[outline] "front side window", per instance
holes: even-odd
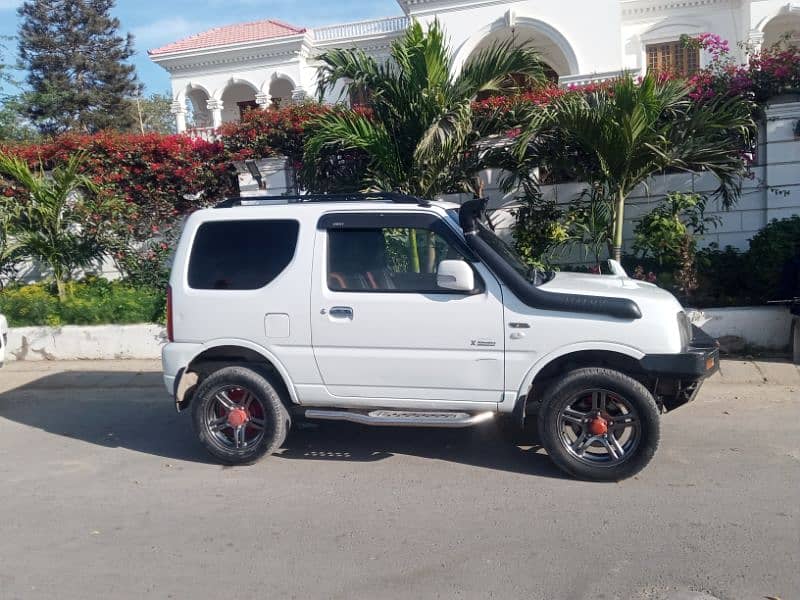
[[[329,252],[328,271],[328,286],[332,291],[446,293],[455,293],[437,286],[437,269],[442,260],[464,260],[464,256],[441,235],[430,229],[418,228],[387,227],[383,228],[334,229],[328,231]]]
[[[274,280],[291,262],[297,245],[299,226],[298,221],[286,220],[248,220],[244,221],[220,221],[203,223],[198,229],[189,260],[188,279],[190,288],[205,290],[253,290],[261,288]]]

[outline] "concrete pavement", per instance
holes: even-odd
[[[177,415],[161,386],[158,362],[148,361],[15,363],[0,370],[0,598],[343,598],[700,599],[800,598],[800,370],[782,362],[723,361],[722,373],[709,382],[694,403],[664,417],[661,447],[652,464],[636,478],[617,484],[594,484],[565,479],[537,447],[514,447],[501,439],[493,427],[462,431],[372,429],[335,423],[295,431],[280,454],[247,468],[224,468],[211,462],[196,442],[186,415]]]

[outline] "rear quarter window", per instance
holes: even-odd
[[[203,223],[197,230],[189,261],[188,280],[189,288],[205,290],[252,290],[262,288],[279,276],[291,262],[297,246],[299,222],[291,220],[243,220],[239,221],[219,221]]]

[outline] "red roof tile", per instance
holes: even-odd
[[[156,49],[149,50],[148,55],[155,56],[174,52],[210,48],[233,44],[257,41],[300,34],[305,32],[306,28],[298,28],[291,25],[274,20],[263,20],[252,22],[223,26],[206,31],[175,42]]]

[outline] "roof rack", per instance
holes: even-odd
[[[240,206],[251,206],[285,204],[304,203],[342,202],[354,202],[379,200],[402,204],[415,204],[421,206],[430,206],[430,201],[410,195],[394,192],[360,192],[358,193],[293,195],[277,196],[251,196],[226,199],[216,205],[215,208],[228,208]]]

